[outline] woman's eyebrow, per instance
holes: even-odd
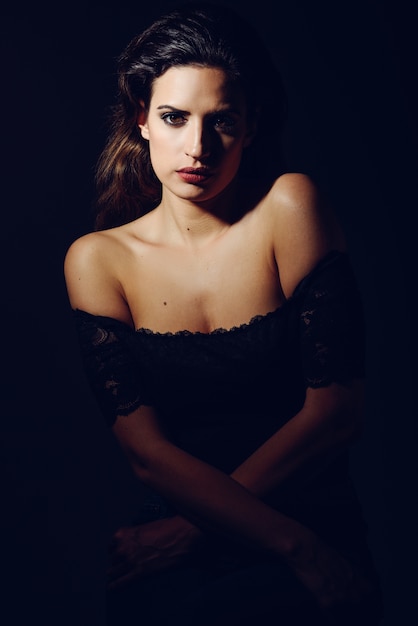
[[[215,110],[207,114],[210,115],[215,115],[223,113],[229,113],[239,115],[242,113],[234,107],[229,105],[226,103],[225,105],[220,107]],[[157,106],[157,110],[167,109],[173,112],[183,115],[190,115],[190,112],[185,110],[180,109],[171,105],[165,104]]]
[[[169,105],[164,104],[157,107],[157,110],[166,109],[168,109],[174,112],[185,115],[189,115],[191,113],[188,111],[184,111],[186,110],[179,109],[170,105]]]

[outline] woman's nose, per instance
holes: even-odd
[[[187,156],[191,156],[195,159],[200,159],[209,155],[210,151],[210,132],[205,128],[203,123],[197,121],[189,125],[185,147],[185,152]]]

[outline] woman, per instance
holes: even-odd
[[[225,8],[191,4],[160,18],[127,46],[119,61],[119,102],[115,109],[112,131],[97,168],[98,198],[96,230],[72,243],[65,261],[66,282],[88,375],[99,405],[141,484],[147,489],[139,524],[118,530],[113,540],[109,573],[108,607],[110,624],[306,624],[378,624],[380,612],[377,583],[367,547],[363,520],[348,474],[347,448],[361,431],[364,365],[361,306],[340,227],[308,176],[292,173],[270,178],[277,145],[268,153],[260,140],[275,141],[273,132],[281,127],[285,101],[271,59],[249,25]]]

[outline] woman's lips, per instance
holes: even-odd
[[[206,168],[183,168],[177,171],[178,174],[182,179],[184,181],[191,184],[198,184],[206,181],[212,174],[210,170]]]

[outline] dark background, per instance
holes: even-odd
[[[2,342],[2,498],[2,603],[9,600],[12,610],[6,624],[30,624],[33,616],[57,626],[104,626],[103,585],[107,532],[128,518],[133,479],[124,459],[101,419],[82,372],[63,279],[62,265],[66,249],[75,238],[91,229],[92,171],[104,137],[105,115],[115,93],[115,59],[129,39],[162,10],[177,3],[156,1],[149,8],[142,3],[65,4],[3,4],[1,19],[2,41],[2,226],[1,230]],[[291,170],[309,173],[329,194],[347,234],[353,263],[363,295],[368,329],[368,374],[367,423],[363,440],[353,448],[353,471],[370,529],[370,542],[382,580],[386,607],[385,626],[410,624],[416,612],[417,523],[416,384],[416,333],[412,326],[416,288],[415,266],[417,193],[417,48],[411,1],[354,0],[350,2],[257,0],[253,3],[227,2],[252,20],[263,35],[282,70],[290,105],[285,144]]]

